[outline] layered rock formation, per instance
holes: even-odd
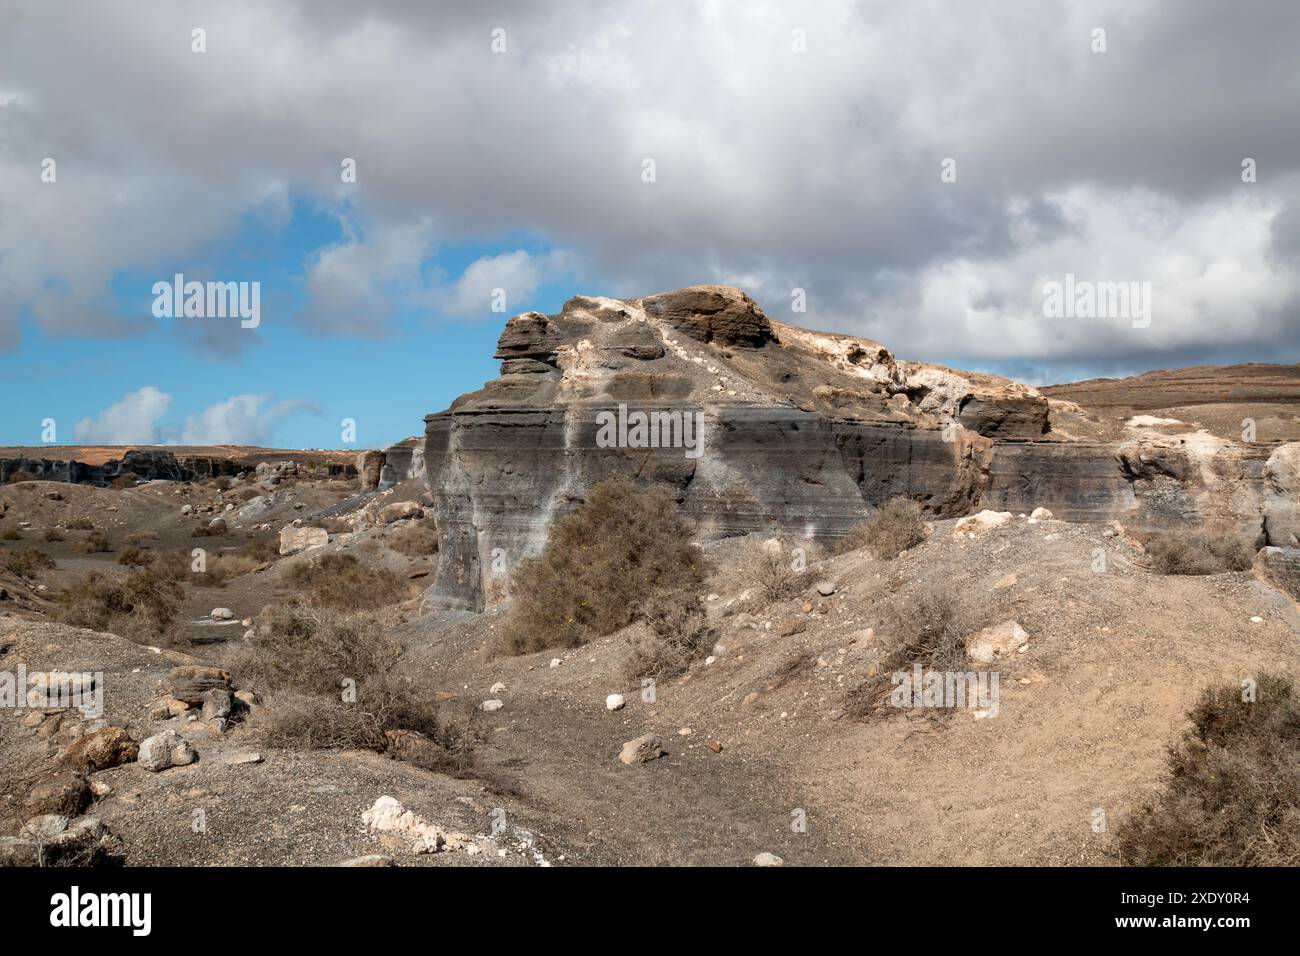
[[[125,452],[121,459],[111,459],[98,465],[75,460],[26,457],[0,458],[0,483],[21,479],[78,483],[106,487],[119,477],[133,476],[140,481],[159,480],[186,481],[235,475],[252,470],[253,466],[247,461],[209,456],[174,455],[170,452],[156,449],[138,449]],[[346,477],[356,473],[354,466],[331,462],[317,462],[302,465],[303,473],[321,477]]]
[[[1300,445],[1230,442],[1173,422],[1135,420],[1121,441],[1079,440],[1071,429],[1087,422],[1087,411],[1005,378],[898,360],[882,344],[850,336],[816,332],[770,320],[745,293],[729,287],[701,286],[634,300],[576,296],[556,315],[526,313],[509,320],[498,342],[501,376],[426,419],[423,465],[441,535],[440,570],[428,600],[434,606],[481,609],[494,578],[543,545],[552,521],[576,507],[593,484],[613,476],[668,484],[703,537],[758,531],[833,540],[893,495],[913,497],[934,516],[953,517],[984,508],[1026,513],[1041,506],[1072,522],[1120,519],[1139,530],[1204,525],[1229,529],[1262,543],[1300,543]]]

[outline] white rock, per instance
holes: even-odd
[[[506,690],[506,685],[502,682],[498,681],[491,686],[489,692],[494,695],[502,693]]]
[[[560,666],[563,661],[559,658],[552,658],[549,663],[549,667],[554,668]]]
[[[234,619],[234,614],[230,609],[222,607],[212,609],[210,613],[210,618],[215,621],[225,621]]]
[[[1007,621],[982,630],[968,637],[966,642],[968,655],[973,662],[986,664],[993,663],[998,659],[1023,650],[1028,644],[1029,636],[1017,621]]]
[[[1253,623],[1262,623],[1264,619],[1260,616],[1252,616],[1249,620]]]
[[[480,706],[480,709],[486,712],[493,712],[503,708],[503,702],[499,699],[489,699],[482,702]]]
[[[617,711],[621,709],[625,706],[625,697],[621,694],[611,694],[606,697],[605,702],[606,709],[610,711]]]
[[[302,551],[322,547],[329,543],[329,533],[325,528],[315,527],[299,527],[291,525],[280,529],[280,546],[279,550],[281,555],[293,554]]]
[[[762,852],[754,857],[753,864],[758,867],[780,867],[784,866],[784,860],[780,857],[769,852]]]
[[[196,759],[197,755],[190,743],[173,730],[167,730],[146,739],[139,745],[137,762],[146,769],[156,773],[171,767],[188,765]]]
[[[1050,510],[1042,507],[1038,507],[1031,512],[1029,519],[1031,523],[1035,523],[1039,521],[1052,520],[1054,516]]]
[[[952,534],[953,538],[973,537],[979,534],[1000,526],[1010,521],[1012,517],[1011,512],[996,512],[989,510],[985,510],[973,515],[959,518],[953,528]]]

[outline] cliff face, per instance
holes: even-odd
[[[880,343],[772,322],[740,289],[703,286],[633,300],[575,297],[557,315],[523,314],[509,320],[498,342],[501,376],[425,420],[424,478],[433,497],[442,540],[438,580],[428,599],[435,606],[481,609],[492,597],[493,579],[544,545],[551,521],[576,507],[593,484],[613,476],[668,484],[704,537],[763,531],[834,540],[893,495],[913,497],[935,516],[956,516],[983,508],[1027,512],[1042,505],[1068,521],[1122,520],[1148,529],[1216,522],[1264,538],[1266,512],[1280,535],[1300,529],[1295,507],[1284,507],[1300,458],[1280,461],[1269,479],[1270,447],[1239,445],[1201,433],[1174,435],[1136,427],[1120,442],[1082,441],[1054,427],[1055,406],[1034,389],[1006,379],[898,360]]]

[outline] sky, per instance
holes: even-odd
[[[494,345],[508,316],[527,310],[554,312],[574,293],[636,297],[704,282],[741,286],[775,319],[879,340],[901,357],[1005,374],[1036,384],[1206,363],[1300,361],[1300,11],[1294,0],[1052,0],[721,2],[412,3],[299,0],[0,2],[0,444],[56,443],[233,443],[291,447],[380,447],[423,430],[422,418],[495,376]],[[1069,275],[1085,282],[1149,283],[1147,317],[1047,315],[1044,286]],[[234,316],[158,314],[155,283],[256,282],[260,306],[256,328]]]

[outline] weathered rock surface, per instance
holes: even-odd
[[[359,482],[362,491],[376,490],[379,486],[381,474],[386,464],[386,452],[375,450],[366,450],[358,454],[356,464]]]
[[[910,496],[936,517],[959,517],[982,509],[1019,514],[1044,506],[1062,521],[1123,521],[1129,526],[1153,528],[1214,522],[1277,543],[1293,543],[1300,529],[1292,455],[1261,444],[1246,446],[1194,432],[1172,436],[1138,428],[1122,442],[1082,441],[1054,428],[1055,407],[1034,389],[1003,378],[898,360],[880,343],[845,335],[816,332],[772,320],[742,291],[721,286],[702,286],[630,300],[577,296],[555,315],[528,312],[509,320],[498,342],[501,376],[425,420],[424,474],[441,540],[437,581],[426,599],[430,606],[480,610],[492,591],[492,554],[504,555],[511,567],[544,544],[551,522],[577,508],[592,485],[614,476],[666,484],[704,537],[773,530],[834,541],[891,496]],[[416,472],[395,465],[393,482]]]
[[[329,533],[325,528],[304,526],[297,527],[287,526],[280,530],[280,555],[287,555],[297,553],[301,551],[325,546],[329,540]]]
[[[166,730],[143,741],[139,746],[138,762],[142,767],[153,772],[158,772],[173,767],[185,766],[197,759],[197,754],[191,744],[173,730]]]

